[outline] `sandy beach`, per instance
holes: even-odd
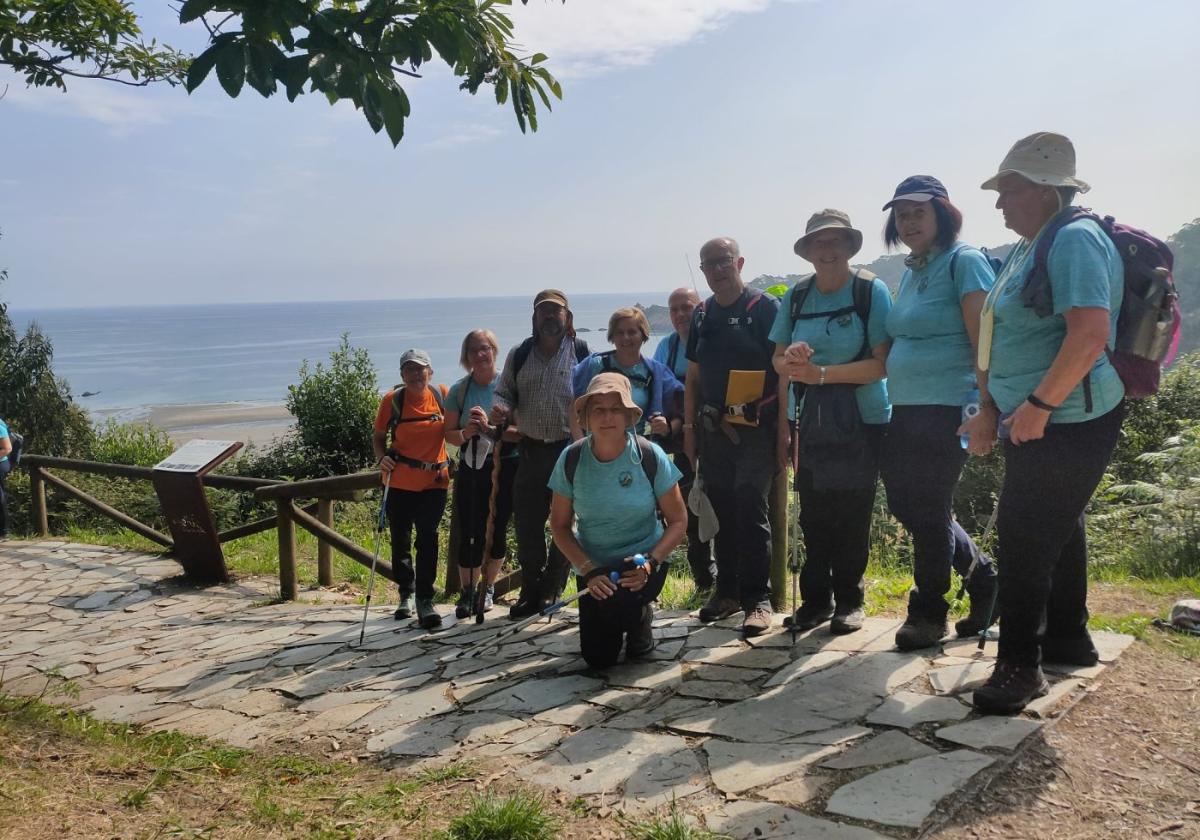
[[[227,403],[221,404],[179,406],[151,406],[145,419],[168,433],[173,442],[181,444],[195,438],[234,440],[261,445],[269,444],[273,438],[283,435],[291,428],[293,421],[285,406]]]

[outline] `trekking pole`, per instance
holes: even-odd
[[[381,549],[382,535],[386,521],[386,507],[390,485],[390,477],[391,473],[389,469],[384,478],[384,485],[379,512],[375,524],[375,544],[360,630],[359,648],[363,644],[365,633],[365,628],[372,595],[377,563]]]
[[[475,501],[478,479],[476,469],[472,466],[475,462],[477,454],[477,435],[471,438],[467,445],[472,450],[471,455],[467,462],[467,467],[471,473],[471,485],[468,492],[467,513],[467,527],[468,535],[467,558],[470,562],[474,562],[474,549],[476,540],[475,525]],[[471,597],[471,608],[473,614],[476,601],[474,588],[475,586],[475,566],[470,566],[469,571],[469,585]]]
[[[799,421],[802,390],[801,383],[793,383],[793,391],[795,399],[795,416],[793,422],[792,449],[793,485],[793,508],[789,513],[789,529],[792,533],[791,556],[790,570],[791,574],[791,605],[792,609],[791,644],[795,645],[798,631],[796,617],[799,568],[799,552],[800,528],[798,519],[800,502],[796,481],[799,468],[800,443],[799,438],[800,425]]]
[[[488,503],[488,514],[485,528],[484,545],[481,557],[481,591],[476,593],[474,606],[475,624],[482,624],[484,620],[484,608],[487,584],[486,580],[487,572],[485,564],[489,562],[494,540],[494,534],[502,461],[503,434],[508,425],[507,419],[496,426],[496,437],[493,449],[493,463],[491,475],[491,484]]]
[[[968,588],[978,568],[982,549],[979,549],[973,558],[966,575],[962,579],[959,591],[956,595],[956,600],[961,600]],[[978,634],[979,638],[977,649],[981,651],[984,649],[990,627],[996,599],[994,594],[987,610],[986,620],[984,625]],[[999,496],[979,541],[984,544],[994,529],[997,520],[1000,503]]]

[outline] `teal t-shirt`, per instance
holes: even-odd
[[[499,376],[495,377],[491,383],[485,386],[479,384],[469,375],[450,386],[446,400],[447,410],[454,409],[460,413],[460,425],[464,422],[471,408],[478,406],[488,413],[492,407]],[[518,447],[506,443],[503,448],[502,458],[514,458],[519,456]]]
[[[567,481],[565,472],[566,450],[559,458],[548,483],[552,491],[572,500],[576,519],[575,535],[592,563],[598,567],[617,567],[625,557],[651,550],[662,536],[664,529],[657,515],[657,499],[678,483],[681,473],[657,444],[650,445],[658,462],[653,489],[641,463],[635,460],[641,454],[632,436],[627,434],[625,451],[611,462],[600,462],[592,454],[590,434],[585,439],[573,483]]]
[[[632,399],[637,406],[642,409],[643,417],[636,428],[639,433],[645,429],[650,403],[650,395],[648,385],[650,378],[650,372],[646,364],[640,360],[632,366],[619,365],[614,356],[609,356],[610,370],[623,372],[630,381]],[[580,398],[586,390],[587,383],[598,374],[604,372],[603,360],[597,355],[592,355],[578,363],[573,380],[576,386],[575,396]],[[585,377],[580,377],[579,368],[586,366],[588,372]]]
[[[0,438],[9,437],[9,430],[6,424],[3,420],[0,420]],[[0,462],[4,462],[8,461],[8,456],[6,455],[0,458]]]
[[[776,344],[785,345],[804,340],[813,348],[812,362],[817,365],[833,365],[851,362],[859,355],[863,345],[864,327],[856,312],[829,319],[817,318],[791,320],[792,297],[796,289],[794,285],[785,295],[769,336]],[[886,379],[857,387],[856,395],[863,422],[869,424],[885,424],[890,421],[891,410]],[[866,331],[869,347],[874,347],[889,340],[885,324],[893,302],[886,285],[877,278],[872,281],[871,307]],[[814,285],[807,295],[800,314],[830,312],[853,306],[853,277],[833,294],[823,294]],[[796,407],[793,403],[790,407],[793,418]]]
[[[1116,331],[1116,323],[1124,293],[1124,267],[1112,242],[1097,224],[1084,218],[1059,229],[1048,255],[1048,270],[1054,309],[1053,314],[1042,318],[1023,304],[1020,292],[1032,267],[1036,242],[1021,243],[1007,258],[986,305],[995,309],[988,382],[990,392],[1002,412],[1011,413],[1036,389],[1055,359],[1067,334],[1064,313],[1073,308],[1104,308],[1110,312],[1110,348]],[[1124,397],[1124,386],[1105,353],[1101,353],[1090,371],[1093,411],[1087,413],[1082,381],[1050,416],[1051,423],[1082,422],[1098,418],[1116,407]]]
[[[656,348],[653,358],[667,367],[672,369],[679,382],[685,382],[688,368],[688,360],[686,356],[686,342],[677,333],[673,332],[661,340]],[[673,347],[675,351],[674,367],[672,367],[670,358]]]
[[[975,353],[963,320],[961,301],[969,293],[990,290],[995,280],[992,267],[983,253],[962,243],[957,243],[922,266],[908,269],[903,276],[895,300],[886,320],[887,331],[893,342],[887,361],[887,390],[893,405],[962,405],[965,395],[976,386]],[[953,277],[949,268],[954,262]]]

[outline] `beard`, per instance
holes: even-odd
[[[563,324],[558,319],[549,319],[540,323],[538,327],[539,335],[548,338],[558,338],[563,334],[565,329]]]

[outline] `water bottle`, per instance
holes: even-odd
[[[973,389],[967,393],[964,399],[962,409],[962,422],[965,423],[978,415],[981,409],[980,398],[980,394],[978,389]],[[970,440],[968,434],[960,435],[960,445],[964,450],[968,448]]]

